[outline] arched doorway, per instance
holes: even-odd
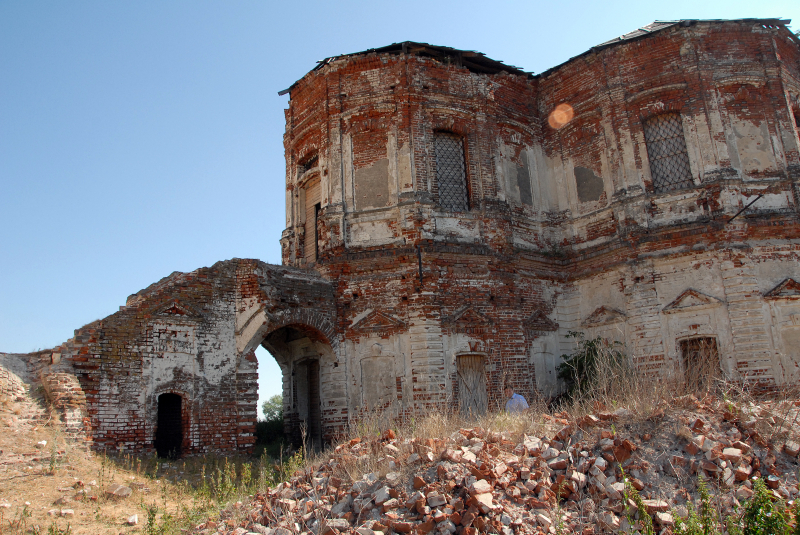
[[[306,446],[318,450],[322,449],[325,433],[325,428],[322,416],[322,405],[324,400],[323,381],[325,362],[333,362],[333,351],[329,342],[320,332],[313,328],[303,324],[290,324],[268,333],[261,345],[278,361],[284,374],[283,383],[284,428],[292,442],[299,445],[305,442]]]
[[[183,401],[180,395],[172,393],[165,393],[158,396],[157,420],[155,438],[155,446],[158,456],[163,458],[176,459],[180,457],[182,453],[183,431],[183,417],[182,413],[183,405]]]

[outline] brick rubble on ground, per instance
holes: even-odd
[[[671,438],[670,449],[654,455],[651,435],[625,436],[625,412],[599,413],[574,421],[549,416],[549,431],[540,437],[526,435],[514,442],[506,434],[474,428],[464,429],[445,439],[397,439],[390,430],[379,439],[354,439],[336,448],[329,461],[254,498],[251,504],[237,504],[222,513],[220,520],[197,525],[195,533],[287,535],[307,533],[317,535],[357,534],[361,535],[400,534],[475,535],[482,533],[517,535],[564,532],[588,534],[623,531],[639,518],[632,500],[626,498],[625,477],[639,493],[658,533],[670,534],[675,514],[686,516],[686,500],[693,497],[682,486],[702,473],[715,488],[725,512],[731,512],[752,494],[752,477],[763,477],[776,496],[786,499],[797,498],[797,437],[800,433],[796,420],[765,422],[788,431],[772,444],[757,429],[760,415],[716,410],[689,396],[695,406],[667,422],[662,411],[651,416],[651,423]],[[345,480],[343,466],[352,467],[372,454],[386,471],[384,478],[369,472],[356,481]]]

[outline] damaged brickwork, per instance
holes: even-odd
[[[237,258],[189,273],[176,273],[131,297],[118,313],[76,331],[76,338],[36,362],[37,374],[73,373],[83,388],[87,421],[96,447],[146,451],[156,448],[158,426],[180,429],[161,441],[179,445],[180,454],[251,449],[257,402],[255,347],[265,346],[283,369],[285,431],[298,440],[302,428],[316,444],[337,436],[353,419],[375,410],[399,419],[435,410],[492,410],[501,407],[504,383],[530,399],[558,394],[555,366],[574,348],[566,333],[576,331],[621,341],[638,368],[655,376],[690,373],[700,347],[712,348],[713,367],[732,380],[768,388],[800,379],[800,237],[798,187],[800,176],[800,47],[783,20],[658,22],[600,46],[536,76],[472,52],[411,42],[327,59],[291,87],[286,119],[286,228],[281,237],[283,267]]]
[[[798,278],[798,230],[798,39],[778,20],[659,22],[593,49],[536,77],[472,52],[409,42],[326,60],[286,91],[292,96],[286,115],[287,228],[281,239],[284,264],[312,268],[337,285],[337,327],[347,365],[348,413],[381,409],[400,416],[432,408],[474,406],[473,395],[489,409],[500,407],[502,385],[507,382],[528,398],[558,394],[555,366],[574,348],[567,332],[580,331],[622,341],[639,368],[654,375],[687,373],[698,347],[711,347],[721,373],[734,380],[761,385],[781,384],[798,378],[799,295],[773,290]],[[565,109],[563,123],[551,112]]]

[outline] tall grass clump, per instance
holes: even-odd
[[[555,403],[575,417],[600,410],[613,410],[624,407],[635,416],[648,415],[687,393],[702,399],[706,394],[720,395],[731,384],[725,382],[719,370],[719,359],[715,346],[707,347],[696,344],[692,347],[698,351],[684,358],[683,370],[672,366],[668,372],[663,366],[650,367],[646,356],[634,357],[628,354],[623,344],[600,337],[587,338],[583,332],[570,331],[566,337],[575,340],[575,349],[572,353],[562,355],[563,362],[557,367],[557,376],[566,386],[565,392]]]

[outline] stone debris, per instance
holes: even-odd
[[[679,483],[703,474],[720,500],[724,514],[730,513],[752,494],[752,477],[762,477],[777,496],[790,500],[798,497],[796,459],[789,441],[773,444],[740,417],[722,417],[722,412],[689,396],[694,410],[675,413],[668,423],[662,411],[656,418],[662,425],[649,424],[647,438],[621,430],[635,427],[624,423],[631,415],[620,410],[603,417],[601,413],[570,423],[564,413],[545,421],[542,436],[526,436],[514,441],[510,435],[477,428],[461,429],[447,439],[363,438],[337,446],[328,460],[254,498],[252,503],[223,511],[221,519],[243,519],[237,528],[268,535],[306,534],[311,535],[389,535],[396,533],[471,535],[490,533],[501,535],[527,535],[562,532],[589,533],[635,531],[638,515],[648,514],[661,533],[672,528],[676,517],[686,517],[688,500],[698,506],[693,487],[676,491]],[[345,475],[365,451],[378,452],[378,465],[401,467],[383,477],[371,472],[354,481],[345,481]],[[237,533],[228,522],[199,524],[193,533]],[[639,492],[645,511],[638,511],[631,497],[632,488]],[[797,440],[800,429],[794,424],[788,428]],[[391,450],[391,462],[380,454]]]
[[[132,494],[132,490],[130,487],[119,484],[111,484],[105,491],[106,496],[113,498],[126,498]]]

